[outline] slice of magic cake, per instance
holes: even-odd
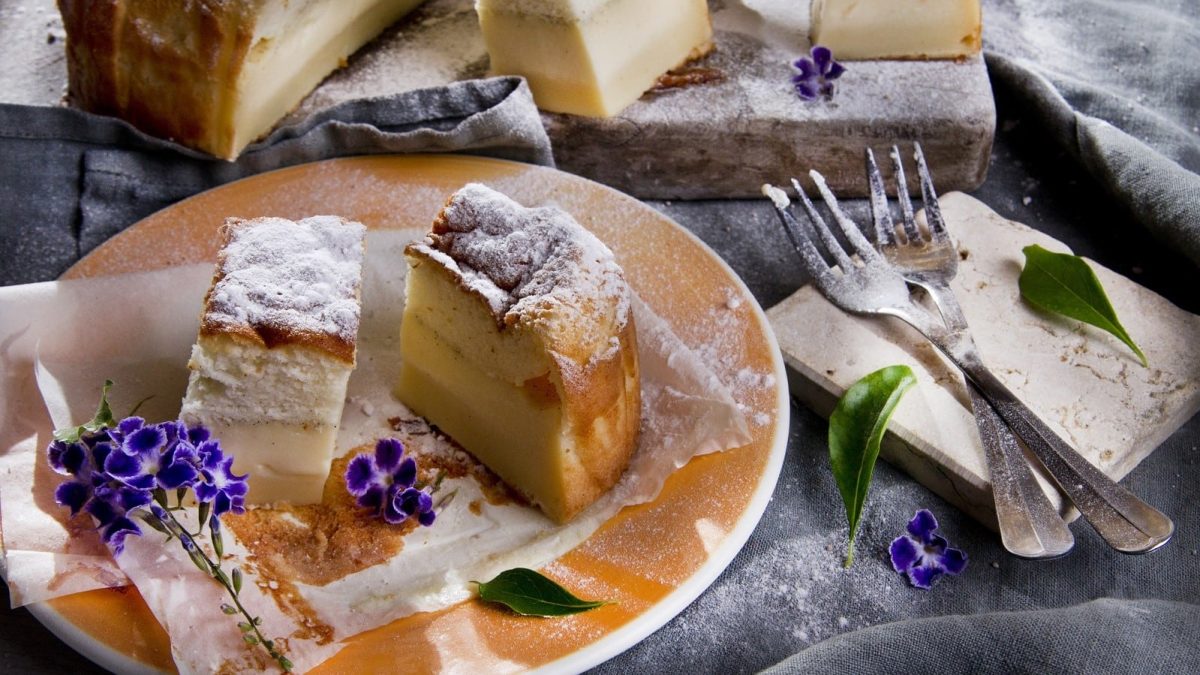
[[[250,474],[248,503],[286,501],[296,504],[319,502],[329,471],[349,377],[355,365],[365,227],[335,216],[317,216],[298,221],[279,218],[228,219],[221,230],[222,244],[212,285],[206,297],[198,339],[189,361],[191,375],[180,415],[188,424],[205,424],[235,458],[234,472]]]
[[[635,330],[628,285],[610,250],[566,213],[554,208],[527,208],[482,185],[470,184],[454,194],[435,220],[431,234],[406,248],[409,268],[401,333],[402,368],[397,394],[404,403],[442,429],[500,477],[559,523],[569,520],[617,483],[635,447],[640,423],[640,388]]]

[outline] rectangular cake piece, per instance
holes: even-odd
[[[152,0],[58,0],[67,36],[67,66],[71,101],[85,110],[121,117],[143,131],[231,160],[297,105],[324,77],[344,63],[347,57],[424,0],[242,0],[191,2]]]
[[[248,503],[290,502],[296,504],[319,502],[329,473],[348,380],[355,365],[365,227],[334,216],[314,216],[297,222],[280,218],[228,219],[220,232],[223,240],[212,285],[206,297],[198,339],[189,362],[191,374],[180,417],[190,424],[203,423],[235,459],[234,472],[249,474]]]
[[[402,402],[440,428],[554,520],[565,523],[617,483],[636,445],[641,416],[637,347],[629,289],[608,248],[563,211],[552,208],[527,208],[484,186],[472,183],[454,195],[436,220],[429,237],[406,248],[409,269],[401,334],[402,367],[397,393]]]
[[[521,75],[527,79],[538,106],[543,110],[599,117],[614,116],[652,87],[662,74],[711,50],[712,30],[706,0],[489,0],[477,0],[476,5],[493,73]]]
[[[967,57],[978,53],[981,48],[981,9],[979,0],[812,0],[811,42],[830,48],[837,60],[900,59],[947,59]]]

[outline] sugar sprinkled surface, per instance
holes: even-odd
[[[218,258],[219,277],[210,292],[204,323],[217,329],[259,328],[268,327],[296,334],[330,335],[352,345],[355,340],[359,322],[358,290],[361,282],[364,225],[334,216],[315,216],[299,221],[278,218],[230,219],[226,224],[229,239]]]
[[[470,183],[451,198],[431,235],[419,247],[461,277],[469,288],[487,300],[494,315],[508,324],[560,311],[569,320],[586,319],[599,306],[616,302],[616,325],[625,325],[629,309],[628,290],[611,251],[563,210],[551,207],[525,208],[504,195],[483,185]]]

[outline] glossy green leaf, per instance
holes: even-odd
[[[545,617],[569,615],[586,611],[608,604],[606,601],[592,601],[580,599],[552,580],[533,570],[522,568],[514,568],[501,573],[491,581],[478,583],[479,597],[485,601],[503,604],[518,614]]]
[[[110,380],[106,380],[103,386],[100,401],[97,412],[91,421],[83,425],[55,430],[53,435],[56,440],[68,443],[73,443],[79,440],[85,433],[94,432],[115,425],[115,421],[108,401],[107,396],[114,383]]]
[[[840,399],[829,419],[829,449],[833,473],[844,502],[849,525],[849,540],[845,564],[848,568],[853,562],[854,542],[883,436],[889,420],[904,393],[917,382],[909,366],[897,365],[884,368],[869,374],[851,386]]]
[[[1035,244],[1022,249],[1027,260],[1019,278],[1019,286],[1022,297],[1036,307],[1090,324],[1110,333],[1126,344],[1139,358],[1143,365],[1147,365],[1146,357],[1121,324],[1100,282],[1091,268],[1078,256],[1050,252]]]

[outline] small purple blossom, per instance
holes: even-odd
[[[798,95],[805,100],[815,100],[819,98],[831,99],[835,91],[834,80],[838,79],[845,71],[844,67],[834,60],[830,48],[818,45],[813,47],[810,52],[811,57],[801,57],[791,64],[800,72],[792,77],[792,81]]]
[[[370,509],[390,524],[398,524],[415,515],[421,525],[430,526],[435,520],[432,497],[429,492],[414,487],[417,477],[417,466],[413,457],[404,457],[404,446],[399,440],[390,438],[378,440],[373,454],[359,454],[351,460],[345,473],[345,479],[348,492],[356,498],[359,505]]]
[[[930,511],[921,508],[907,525],[907,533],[895,539],[890,546],[890,556],[894,569],[907,577],[913,586],[928,590],[936,579],[945,574],[958,575],[967,565],[967,556],[963,551],[949,547],[948,541],[934,532],[939,528],[936,519]]]
[[[244,513],[245,496],[248,492],[247,475],[238,476],[232,472],[233,456],[225,456],[217,440],[205,440],[195,448],[200,461],[200,476],[193,486],[198,501],[213,503],[213,515],[217,516],[230,511],[236,514]]]
[[[153,503],[157,496],[165,501],[165,491],[192,488],[199,502],[212,504],[212,519],[226,512],[242,513],[247,490],[246,477],[232,474],[233,458],[225,456],[218,444],[203,427],[190,427],[178,421],[149,425],[142,418],[128,417],[112,425],[83,431],[73,440],[54,440],[47,449],[48,464],[57,472],[70,477],[55,489],[55,502],[69,508],[72,516],[84,511],[95,519],[102,539],[116,555],[122,553],[126,536],[143,534],[133,518],[148,516],[163,522],[167,513]]]

